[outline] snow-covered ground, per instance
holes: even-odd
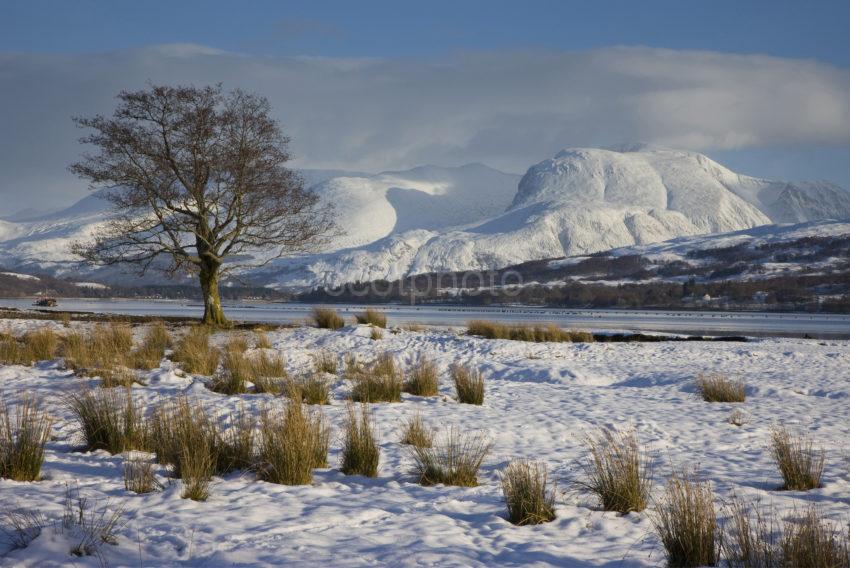
[[[95,380],[76,378],[56,360],[31,367],[0,367],[0,396],[12,405],[28,395],[36,395],[57,420],[40,481],[29,484],[0,479],[0,509],[26,507],[59,516],[67,483],[77,484],[82,495],[123,505],[127,521],[116,545],[103,547],[110,566],[426,566],[658,566],[664,559],[647,511],[623,516],[599,510],[593,498],[575,491],[570,481],[580,474],[584,437],[605,427],[634,428],[655,457],[653,495],[659,496],[672,466],[692,465],[713,484],[720,502],[736,495],[761,497],[781,511],[816,502],[832,521],[846,522],[850,492],[846,444],[850,431],[850,342],[770,338],[743,343],[538,344],[476,338],[445,330],[386,332],[382,340],[371,341],[367,326],[331,331],[300,327],[269,333],[273,346],[285,356],[291,373],[306,372],[316,351],[329,349],[341,358],[352,352],[365,361],[386,350],[405,368],[423,354],[436,359],[441,371],[441,396],[430,399],[403,394],[403,402],[370,405],[380,434],[381,462],[377,479],[343,475],[337,468],[348,384],[336,381],[333,404],[322,409],[334,427],[328,469],[317,471],[312,486],[287,487],[259,481],[248,472],[215,479],[208,502],[182,500],[180,482],[168,483],[165,468],[157,469],[165,489],[140,496],[123,489],[121,456],[74,451],[80,439],[62,397]],[[402,421],[418,410],[430,425],[483,431],[494,443],[475,488],[423,487],[415,482],[409,448],[398,443]],[[561,489],[555,522],[519,528],[506,521],[498,474],[515,456],[543,460]],[[812,434],[827,454],[823,488],[806,493],[774,490],[781,483],[766,446],[772,425]],[[168,397],[186,394],[218,412],[245,407],[254,412],[269,403],[284,404],[269,395],[224,396],[206,389],[200,377],[180,377],[168,362],[150,373],[147,385],[133,387],[133,396],[148,408]],[[2,566],[98,566],[98,559],[68,556],[68,542],[48,528],[30,546],[0,556]],[[707,404],[695,395],[692,380],[700,372],[718,372],[745,379],[748,389],[746,404]],[[488,379],[483,407],[457,404],[446,370],[453,361],[479,365]],[[745,410],[750,422],[738,428],[726,421],[736,407]],[[51,323],[8,320],[8,328],[17,331]]]

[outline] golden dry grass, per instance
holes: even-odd
[[[430,447],[416,446],[411,446],[416,471],[419,481],[423,485],[432,485],[439,484],[470,487],[478,486],[477,474],[492,445],[481,433],[464,433],[452,426],[443,438]]]
[[[597,496],[603,510],[623,513],[643,511],[647,505],[651,483],[651,469],[649,459],[644,449],[640,445],[634,432],[614,432],[605,429],[600,435],[588,437],[586,441],[588,456],[583,466],[585,479],[577,481],[578,486]]]
[[[732,403],[740,403],[745,402],[746,396],[746,388],[745,383],[741,380],[733,380],[724,375],[717,373],[710,374],[702,374],[698,376],[695,382],[697,393],[707,402]]]
[[[466,404],[478,405],[482,405],[484,400],[485,390],[484,376],[479,369],[467,365],[453,364],[450,369],[451,374],[455,387],[456,395],[458,402]]]
[[[823,450],[815,450],[813,442],[810,438],[803,436],[795,436],[783,427],[776,427],[771,434],[771,454],[783,478],[784,484],[782,489],[805,491],[821,487],[821,478],[825,463],[825,454]]]
[[[504,324],[487,320],[472,320],[467,323],[467,334],[493,339],[504,339],[533,342],[593,342],[593,335],[589,332],[577,330],[565,330],[552,324]]]
[[[653,524],[665,550],[668,566],[686,568],[704,566],[715,566],[719,558],[721,537],[718,526],[714,503],[714,495],[710,483],[697,480],[693,475],[686,472],[675,472],[669,479],[664,496],[656,505],[652,518]]]
[[[0,403],[0,477],[17,481],[31,482],[39,479],[44,457],[45,447],[50,435],[53,422],[49,415],[39,409],[34,399],[25,397],[12,411],[5,403]]]
[[[546,465],[540,462],[525,460],[512,460],[501,475],[501,486],[503,495],[508,512],[508,520],[515,525],[529,525],[546,523],[555,519],[555,507],[556,489],[549,479]]]
[[[339,329],[345,326],[345,320],[333,309],[316,307],[312,313],[312,319],[316,327],[334,330]]]
[[[376,477],[380,459],[380,449],[377,443],[372,422],[369,414],[367,405],[361,404],[359,416],[353,404],[349,403],[341,456],[340,469],[345,475],[360,475],[368,477]]]

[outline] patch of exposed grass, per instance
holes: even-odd
[[[235,349],[225,349],[222,358],[221,367],[213,378],[208,387],[215,392],[228,395],[235,395],[247,393],[247,382],[253,378],[251,364],[242,352]]]
[[[405,423],[400,443],[415,446],[428,448],[432,447],[434,440],[434,431],[425,423],[418,409]]]
[[[556,488],[550,483],[545,463],[525,460],[512,460],[501,475],[501,486],[508,513],[508,520],[512,523],[518,525],[529,525],[546,523],[555,519],[555,508]]]
[[[534,342],[593,342],[593,335],[589,332],[577,330],[565,330],[552,324],[543,325],[505,324],[487,320],[472,320],[467,323],[468,334],[475,335],[491,339],[504,339]]]
[[[126,325],[113,323],[109,324],[98,324],[86,333],[73,332],[66,335],[62,344],[62,353],[65,363],[65,367],[80,372],[88,373],[92,370],[112,369],[120,365],[128,366],[132,365],[132,357],[133,337],[131,328]]]
[[[380,328],[376,327],[372,327],[370,331],[370,339],[374,341],[380,340],[383,339],[383,333]]]
[[[850,568],[850,546],[846,533],[824,518],[817,506],[812,505],[801,514],[795,510],[782,521],[777,521],[770,509],[763,512],[757,503],[748,503],[735,498],[729,507],[729,519],[724,528],[722,551],[724,559],[731,568]]]
[[[404,391],[417,396],[434,396],[438,395],[439,381],[437,367],[434,361],[426,357],[420,357],[420,359],[410,372],[404,384]]]
[[[5,403],[0,404],[0,477],[20,481],[34,481],[39,479],[44,457],[45,446],[50,436],[52,420],[45,412],[40,411],[33,398],[26,398],[11,411]]]
[[[602,510],[615,511],[623,514],[634,511],[638,512],[646,509],[651,483],[651,471],[650,462],[644,449],[639,445],[636,434],[632,431],[626,432],[614,432],[605,429],[601,435],[587,438],[588,459],[584,465],[585,480],[576,482],[580,487],[598,496]]]
[[[348,410],[348,417],[345,427],[345,434],[341,456],[340,470],[347,475],[362,475],[368,477],[376,477],[380,458],[380,450],[375,438],[374,427],[370,418],[367,405],[362,404],[359,416],[353,404],[349,403]]]
[[[100,376],[101,380],[99,386],[103,388],[111,388],[122,387],[127,388],[131,387],[134,383],[143,384],[142,380],[138,376],[134,370],[123,366],[117,366],[112,368],[88,370],[88,372],[93,375]]]
[[[403,385],[403,375],[390,354],[382,352],[369,368],[361,368],[349,378],[352,383],[351,400],[358,402],[400,402]]]
[[[173,361],[181,363],[184,372],[202,375],[212,375],[216,371],[219,361],[219,351],[210,345],[210,329],[203,326],[192,326],[179,343],[172,356]]]
[[[133,400],[131,392],[127,389],[86,389],[68,396],[66,403],[77,422],[80,436],[87,450],[103,449],[115,455],[128,450],[145,449],[146,431],[140,411]]]
[[[202,445],[194,448],[183,447],[180,461],[180,477],[183,485],[182,498],[197,501],[206,501],[209,496],[209,488],[216,465],[216,459],[210,446]]]
[[[338,368],[337,357],[335,354],[328,351],[323,350],[312,355],[314,364],[314,368],[317,373],[325,373],[336,374]]]
[[[131,366],[138,369],[150,370],[159,367],[167,349],[171,346],[171,337],[164,323],[160,322],[155,322],[148,327],[141,344],[130,355]]]
[[[255,345],[257,349],[271,349],[272,345],[267,333],[262,329],[256,329],[255,332]]]
[[[441,440],[430,447],[411,446],[417,475],[422,485],[431,485],[440,484],[469,487],[478,486],[477,473],[490,450],[491,444],[481,433],[472,434],[464,433],[454,428],[450,428],[446,436]]]
[[[698,376],[695,382],[697,393],[707,402],[734,403],[740,403],[745,402],[746,396],[746,388],[745,383],[741,380],[733,380],[719,373],[712,374],[702,374]]]
[[[344,318],[337,313],[336,310],[328,308],[313,308],[312,319],[316,327],[334,330],[339,329],[345,326]]]
[[[0,364],[7,365],[20,365],[29,366],[36,360],[34,355],[27,345],[15,337],[10,335],[4,335],[0,340]]]
[[[106,565],[106,560],[102,554],[101,548],[103,544],[118,544],[118,533],[125,523],[122,519],[124,509],[120,506],[110,510],[110,504],[108,498],[100,508],[96,508],[96,501],[80,496],[79,491],[74,489],[69,486],[66,490],[65,505],[61,522],[56,528],[61,533],[78,542],[68,551],[75,556],[94,556],[98,558],[101,565]]]
[[[802,436],[795,436],[782,426],[773,430],[771,436],[771,454],[784,480],[783,489],[805,491],[821,487],[821,478],[825,463],[825,454],[823,450],[814,450],[812,439]]]
[[[452,378],[454,383],[458,402],[466,404],[482,405],[484,400],[485,388],[483,375],[479,369],[470,366],[455,364],[450,369]]]
[[[241,354],[249,349],[249,344],[247,339],[243,333],[230,333],[224,347],[225,351],[230,352],[235,352]]]
[[[43,327],[26,333],[23,338],[23,342],[33,360],[38,361],[54,359],[58,351],[59,339],[56,333],[50,327]]]
[[[125,489],[138,494],[144,494],[153,492],[160,486],[155,476],[153,463],[148,459],[135,455],[129,454],[124,458],[123,469],[123,476]]]
[[[302,403],[300,398],[290,398],[282,412],[275,412],[267,408],[260,414],[260,433],[258,475],[261,479],[268,482],[286,485],[303,485],[312,483],[312,470],[317,467],[326,467],[330,432],[321,414],[309,411]]]
[[[304,403],[312,405],[326,405],[331,403],[330,382],[325,379],[321,374],[313,373],[302,377],[296,380],[293,385],[292,394],[296,393]]]
[[[362,312],[355,315],[356,321],[360,324],[366,324],[381,328],[386,328],[387,322],[386,315],[382,312],[372,308],[368,308]]]
[[[667,565],[671,567],[692,568],[703,566],[715,566],[719,560],[721,536],[714,507],[714,496],[710,483],[697,481],[690,473],[673,473],[668,483],[664,497],[656,506],[652,520],[656,531],[664,547],[667,559]]]

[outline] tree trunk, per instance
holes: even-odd
[[[219,291],[218,272],[218,266],[202,266],[200,273],[200,282],[204,299],[204,313],[202,323],[206,325],[219,326],[225,326],[229,324],[222,310]]]

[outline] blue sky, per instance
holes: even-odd
[[[44,203],[68,204],[85,194],[85,187],[66,171],[81,151],[69,116],[110,111],[119,89],[144,87],[145,82],[223,83],[226,88],[243,87],[266,95],[293,141],[294,166],[374,171],[406,168],[427,163],[454,165],[475,161],[517,173],[569,146],[602,146],[641,141],[703,152],[741,173],[781,179],[828,179],[850,188],[850,2],[726,1],[459,1],[450,2],[320,1],[28,1],[0,1],[0,188],[4,201],[0,214]]]
[[[164,43],[195,43],[238,52],[281,55],[304,54],[336,56],[420,56],[455,50],[538,48],[557,50],[583,50],[614,45],[641,45],[679,49],[700,49],[736,53],[764,53],[778,56],[812,58],[846,67],[850,66],[847,26],[850,21],[850,1],[737,1],[719,0],[615,1],[467,0],[414,2],[396,1],[160,1],[29,0],[3,3],[3,16],[0,21],[0,51],[73,52],[102,51]]]

